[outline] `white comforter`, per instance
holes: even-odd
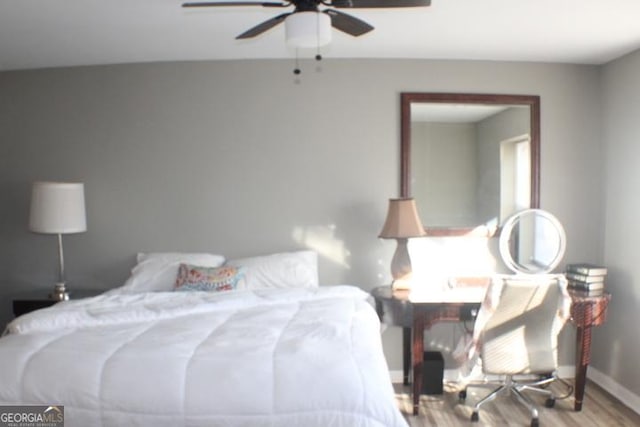
[[[286,289],[213,293],[194,292],[150,293],[131,295],[105,295],[89,299],[65,302],[18,318],[9,325],[9,334],[0,339],[0,404],[64,404],[66,426],[305,426],[407,426],[396,406],[386,363],[382,353],[377,315],[366,300],[367,294],[354,287],[342,286],[312,289]]]

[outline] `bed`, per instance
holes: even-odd
[[[141,257],[126,285],[94,298],[67,301],[17,318],[9,325],[0,345],[0,404],[21,404],[64,405],[66,426],[379,426],[407,426],[396,405],[381,345],[379,321],[368,300],[368,294],[353,286],[318,286],[311,253],[272,256],[266,267],[264,260],[246,259],[198,268],[225,270],[222,291],[203,290],[200,285],[176,292],[176,276],[185,275],[196,285],[202,284],[200,273],[184,269],[184,254],[174,254],[158,263],[170,267],[153,270],[143,264],[154,256]],[[299,261],[302,254],[309,261],[310,269]],[[190,256],[186,261],[207,264]],[[293,258],[283,264],[283,257]]]

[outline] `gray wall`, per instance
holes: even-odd
[[[640,348],[637,326],[640,321],[640,279],[638,272],[640,260],[637,242],[640,235],[640,161],[640,52],[636,52],[607,65],[602,70],[602,96],[604,156],[602,163],[606,171],[603,205],[606,213],[604,255],[605,262],[610,267],[606,285],[612,294],[607,323],[594,332],[595,347],[593,357],[594,365],[627,390],[636,395],[636,405],[640,408],[640,372],[636,366]]]
[[[51,286],[56,264],[54,237],[30,234],[26,229],[31,181],[40,179],[85,181],[89,232],[65,238],[69,287],[114,287],[124,282],[137,251],[162,250],[214,251],[231,257],[308,247],[321,251],[320,278],[323,284],[352,283],[367,289],[389,282],[388,269],[395,242],[376,239],[384,218],[388,198],[399,195],[399,92],[406,91],[505,93],[541,95],[542,105],[542,159],[541,206],[557,215],[565,225],[568,237],[567,261],[598,261],[602,255],[602,204],[598,67],[551,64],[401,60],[325,60],[319,72],[307,61],[299,82],[291,75],[292,61],[267,60],[109,66],[0,73],[0,149],[2,154],[1,233],[3,316],[8,318],[9,296],[26,289]],[[443,275],[500,269],[500,262],[488,248],[496,242],[473,238],[431,239],[421,241],[429,250],[419,264],[449,268]],[[400,333],[392,327],[383,335],[391,369],[400,369]],[[568,329],[561,362],[573,362],[572,331]],[[604,370],[602,357],[594,361]]]
[[[429,226],[471,226],[479,223],[477,216],[477,195],[476,186],[478,173],[477,158],[476,128],[474,123],[446,123],[413,121],[411,125],[411,147],[412,195],[416,201],[417,208],[423,223]]]

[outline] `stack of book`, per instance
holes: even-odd
[[[604,290],[605,279],[607,272],[607,268],[602,266],[586,263],[578,263],[574,264],[568,264],[566,268],[566,277],[568,281],[568,287],[572,289],[597,292]]]

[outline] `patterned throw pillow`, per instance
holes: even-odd
[[[231,266],[211,267],[204,267],[185,264],[180,264],[175,285],[175,291],[223,291],[236,289],[238,283],[244,273],[244,268]]]

